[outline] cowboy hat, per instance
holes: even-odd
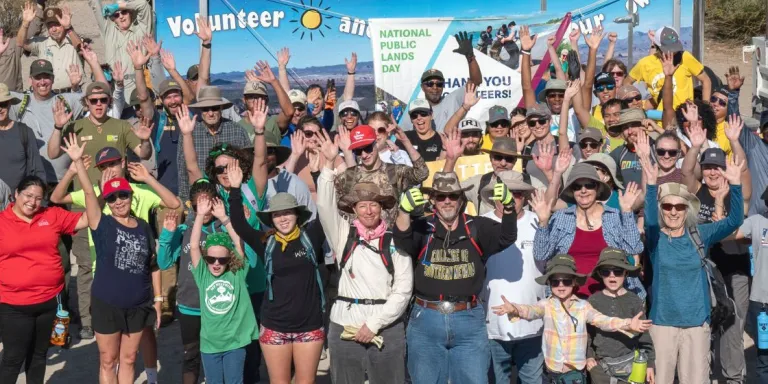
[[[611,194],[611,188],[599,178],[593,165],[583,162],[574,165],[569,175],[563,190],[560,195],[560,199],[569,204],[576,204],[574,196],[574,191],[570,188],[577,180],[582,179],[592,180],[598,183],[597,196],[597,201],[605,201],[609,199]]]
[[[302,227],[308,222],[312,215],[305,205],[300,205],[294,196],[285,192],[281,192],[274,195],[268,202],[268,209],[257,212],[256,214],[258,218],[262,223],[271,228],[274,228],[272,213],[292,209],[297,211],[297,226]]]
[[[8,101],[10,101],[12,105],[18,104],[21,100],[11,94],[7,85],[3,83],[0,83],[0,103]]]
[[[454,193],[462,193],[472,189],[473,185],[462,188],[457,175],[455,172],[435,172],[433,177],[432,188],[432,193],[445,193],[449,194]]]
[[[375,183],[367,182],[359,182],[354,186],[350,192],[343,196],[339,201],[338,206],[339,210],[349,213],[354,213],[354,207],[358,202],[365,201],[372,201],[377,202],[382,205],[382,210],[389,210],[397,204],[397,199],[390,194],[384,194],[379,187]]]
[[[531,159],[532,156],[523,154],[518,152],[517,151],[515,143],[513,139],[508,137],[499,137],[493,140],[493,144],[491,149],[482,149],[482,151],[492,155],[493,154],[499,154],[507,156],[512,156],[517,157],[523,159]]]
[[[576,285],[582,286],[585,285],[587,279],[587,275],[577,273],[577,270],[575,262],[572,256],[567,254],[558,254],[547,262],[545,274],[534,279],[538,284],[546,285],[551,276],[558,274],[562,274],[574,276]]]
[[[619,189],[624,189],[623,185],[616,175],[616,168],[617,168],[615,160],[607,154],[603,153],[594,153],[587,158],[584,162],[589,164],[602,166],[608,170],[614,185]]]
[[[188,106],[191,108],[197,108],[214,107],[218,106],[222,109],[226,109],[232,106],[231,102],[221,96],[221,92],[219,88],[215,86],[205,86],[200,89],[198,93],[197,102]]]
[[[599,275],[599,271],[603,266],[608,266],[621,268],[629,272],[635,272],[639,270],[639,266],[635,266],[629,263],[627,253],[623,250],[611,247],[607,247],[599,254],[599,260],[590,275],[597,280],[599,280],[603,277]]]
[[[534,187],[524,181],[523,174],[512,170],[506,170],[497,174],[496,180],[499,180],[505,184],[510,191],[521,191],[526,192],[533,191]],[[496,203],[491,199],[494,195],[495,183],[488,183],[480,192],[481,199],[492,206]]]

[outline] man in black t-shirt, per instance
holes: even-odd
[[[441,153],[443,148],[441,136],[437,134],[432,117],[432,108],[426,99],[417,99],[409,104],[409,116],[414,130],[404,132],[410,140],[414,147],[425,161],[434,161],[441,157]],[[400,143],[397,145],[404,149]]]

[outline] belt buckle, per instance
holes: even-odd
[[[445,301],[441,301],[438,307],[439,307],[439,311],[443,314],[450,314],[454,312],[455,310],[455,305],[453,302]]]

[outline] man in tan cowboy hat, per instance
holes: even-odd
[[[227,119],[222,119],[222,110],[230,107],[232,103],[222,97],[220,89],[215,86],[205,86],[200,89],[196,103],[192,104],[188,107],[182,106],[178,121],[179,128],[181,132],[179,143],[183,150],[177,152],[177,168],[179,191],[179,195],[185,202],[188,197],[189,189],[189,178],[185,160],[195,158],[200,169],[205,169],[205,162],[211,149],[215,144],[226,143],[239,148],[243,148],[252,146],[247,134],[241,126]],[[198,110],[201,121],[198,121],[198,114],[193,119],[189,112],[190,107]],[[185,146],[184,142],[192,142],[193,146]]]
[[[527,159],[532,157],[520,154],[516,149],[513,139],[506,137],[500,137],[494,140],[493,147],[489,150],[483,149],[482,151],[489,154],[490,161],[494,171],[480,175],[476,175],[464,181],[464,184],[472,186],[467,191],[467,200],[473,203],[479,215],[483,215],[494,210],[494,206],[485,201],[480,198],[480,192],[486,185],[494,185],[498,180],[497,175],[504,171],[513,170],[518,160]],[[453,155],[455,151],[447,151],[446,161],[443,170],[445,172],[451,172],[454,170],[457,157]],[[452,143],[446,143],[449,147]]]
[[[435,208],[435,215],[429,218],[423,217],[413,220],[409,212],[425,202],[418,188],[413,188],[402,195],[399,214],[393,231],[398,248],[417,258],[414,279],[415,304],[411,312],[411,320],[406,337],[409,348],[423,352],[408,354],[408,370],[414,382],[444,382],[469,383],[487,375],[490,359],[484,312],[478,298],[485,279],[485,258],[513,244],[517,238],[517,220],[513,195],[503,182],[495,183],[493,199],[503,205],[501,224],[489,218],[469,216],[463,213],[467,200],[465,192],[473,186],[462,187],[455,172],[435,172],[430,199]],[[449,323],[459,323],[461,327],[448,327]]]

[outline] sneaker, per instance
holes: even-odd
[[[321,353],[320,360],[325,360],[327,357],[327,349],[325,348],[323,348]]]
[[[86,326],[82,327],[79,333],[80,340],[81,339],[93,339],[94,337],[94,332],[92,328],[93,327]]]

